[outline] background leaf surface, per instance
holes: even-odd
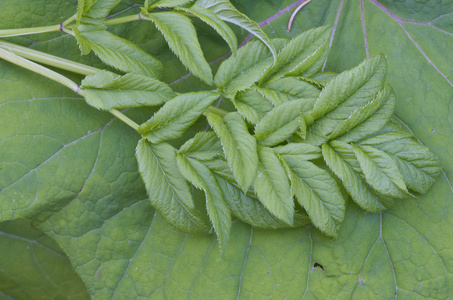
[[[300,1],[276,0],[258,1],[232,1],[236,7],[261,24],[270,37],[291,37],[316,26],[333,24],[332,47],[324,70],[339,72],[353,67],[366,58],[384,52],[389,63],[387,79],[397,96],[395,115],[409,126],[416,136],[439,156],[445,170],[428,193],[414,199],[396,200],[393,209],[377,214],[365,213],[350,201],[336,240],[327,239],[312,226],[286,230],[260,230],[237,221],[233,223],[229,244],[222,258],[215,236],[187,235],[171,227],[149,204],[134,158],[134,150],[139,137],[120,122],[88,106],[70,91],[8,63],[0,61],[0,204],[2,221],[26,216],[32,219],[41,231],[52,237],[66,254],[94,299],[129,297],[203,299],[240,299],[269,297],[293,299],[334,297],[338,299],[391,298],[426,298],[447,299],[453,292],[453,205],[451,150],[453,146],[451,121],[452,111],[450,100],[453,96],[453,29],[451,25],[453,3],[403,1],[369,0],[314,1],[305,7],[296,18],[291,32],[287,32],[286,25],[290,15],[286,7],[293,4],[293,10]],[[114,33],[134,41],[143,49],[167,63],[163,81],[174,82],[175,90],[187,92],[203,88],[203,84],[192,76],[186,78],[187,71],[168,49],[159,33],[144,21],[110,28]],[[56,24],[76,11],[76,1],[15,1],[0,1],[0,28],[6,28],[49,25],[49,20]],[[79,51],[72,37],[58,33],[10,39],[23,45],[71,59],[78,59]],[[229,52],[221,38],[206,29],[198,33],[209,62]],[[98,67],[103,66],[95,56],[89,55],[80,60]],[[142,122],[148,118],[138,111],[130,110],[128,116]],[[115,11],[131,7],[131,2],[123,1]],[[194,129],[201,130],[207,125],[196,122]],[[240,42],[247,34],[236,30]]]

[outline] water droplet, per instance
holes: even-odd
[[[258,175],[258,179],[259,178],[262,176],[262,172],[261,171]]]

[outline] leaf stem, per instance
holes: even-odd
[[[129,118],[119,111],[115,109],[110,109],[109,112],[119,119],[132,128],[136,131],[138,131],[139,125]]]
[[[8,42],[0,41],[0,47],[22,57],[36,62],[68,71],[83,75],[88,75],[93,74],[99,71],[99,69],[65,59],[55,56],[39,51],[16,45]]]
[[[77,13],[75,14],[66,20],[62,23],[61,24],[62,27],[65,27],[66,26],[77,19]]]
[[[74,82],[68,78],[56,72],[24,58],[4,49],[0,48],[0,58],[27,69],[36,73],[42,75],[63,85],[69,88],[75,92],[75,93],[79,93],[80,87]]]
[[[57,25],[53,25],[40,27],[22,28],[12,29],[8,29],[0,30],[0,37],[8,37],[25,35],[42,33],[55,32],[62,30],[60,24]]]
[[[141,14],[134,14],[136,15],[131,15],[123,17],[108,19],[105,21],[105,25],[108,25],[106,26],[121,24],[138,20],[142,19],[141,18]]]

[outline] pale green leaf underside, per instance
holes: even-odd
[[[150,77],[161,79],[163,72],[163,67],[161,62],[150,55],[131,42],[114,35],[111,33],[104,30],[80,31],[73,29],[80,46],[81,44],[82,54],[87,54],[91,50],[105,63],[119,70],[126,72],[130,72],[144,75]]]
[[[393,200],[374,191],[366,181],[350,145],[340,142],[333,141],[322,145],[322,152],[325,162],[335,175],[341,180],[343,185],[353,200],[355,202],[363,209],[370,212],[379,212],[385,210],[393,205]]]
[[[247,191],[255,178],[258,165],[257,145],[256,140],[248,131],[247,126],[243,118],[237,113],[230,113],[222,119],[219,115],[209,114],[207,118],[209,123],[219,137],[227,160],[233,172],[234,176],[241,187],[243,191]]]
[[[195,28],[189,18],[181,14],[173,12],[162,12],[158,13],[150,13],[148,19],[154,23],[158,30],[162,33],[170,48],[187,68],[196,76],[205,82],[211,85],[213,82],[211,69],[203,54],[201,47],[198,40]]]
[[[291,171],[291,182],[296,198],[301,205],[307,212],[313,224],[322,232],[331,237],[337,237],[339,225],[343,222],[346,206],[346,201],[343,197],[340,189],[338,185],[328,172],[318,167],[310,162],[291,158],[285,160]]]
[[[409,190],[419,193],[426,193],[440,174],[442,169],[440,165],[439,158],[428,148],[422,145],[411,136],[413,135],[403,132],[392,132],[383,134],[362,141],[359,145],[369,145],[382,151],[391,156],[397,165]]]
[[[174,148],[168,144],[164,143],[158,144],[152,144],[144,138],[138,144],[136,152],[139,170],[147,191],[151,203],[164,217],[169,223],[179,229],[189,233],[202,232],[207,232],[208,230],[202,219],[194,209],[194,205],[188,184],[178,169],[176,162],[176,153]]]
[[[410,196],[402,176],[397,166],[390,156],[385,153],[384,152],[370,146],[360,146],[352,145],[353,150],[359,163],[367,182],[377,191],[382,194],[392,197],[399,198],[405,198]]]
[[[297,100],[286,102],[276,107],[263,117],[255,127],[255,136],[259,144],[266,146],[274,146],[284,141],[292,136],[301,126],[305,126],[301,119],[301,101]]]
[[[237,40],[236,36],[230,27],[211,11],[207,9],[196,4],[194,4],[188,8],[180,7],[174,9],[192,14],[213,28],[227,43],[234,56],[237,52]]]
[[[249,122],[253,124],[257,124],[262,117],[273,108],[273,104],[254,89],[247,89],[246,91],[237,93],[233,102],[238,112]]]
[[[220,141],[214,131],[205,131],[203,132],[198,132],[194,138],[190,139],[183,144],[178,152],[179,153],[185,156],[199,160],[210,160],[215,158],[219,156],[222,151],[222,147]]]
[[[187,158],[181,154],[177,154],[177,164],[180,171],[186,178],[188,180],[198,188],[204,190],[206,197],[206,206],[209,218],[212,223],[221,248],[224,252],[229,239],[231,224],[232,223],[230,210],[223,197],[223,193],[214,175],[203,163],[191,158]]]
[[[294,206],[289,179],[285,169],[276,155],[269,147],[258,146],[259,163],[256,177],[253,186],[260,202],[273,214],[282,221],[289,225],[293,225]]]
[[[207,92],[199,92],[182,94],[165,103],[153,116],[152,118],[139,126],[138,132],[143,135],[154,144],[165,140],[178,138],[183,135],[186,130],[192,125],[215,100],[219,97],[219,93],[206,91]]]
[[[82,23],[93,24],[100,24],[104,22],[106,18],[113,8],[117,6],[122,0],[79,0],[77,14],[77,20],[78,24]]]
[[[277,56],[277,52],[274,46],[268,37],[258,25],[258,24],[251,20],[245,15],[241,13],[227,0],[198,0],[196,4],[210,10],[215,14],[221,19],[225,21],[236,25],[250,32],[264,43],[271,51],[273,55],[275,61]]]
[[[312,114],[315,119],[319,119],[327,113],[331,111],[348,99],[348,103],[362,103],[363,106],[372,99],[377,92],[381,90],[383,86],[387,68],[387,63],[383,55],[379,55],[368,60],[366,60],[356,67],[348,71],[343,72],[330,81],[322,91],[317,100],[313,109]]]
[[[150,5],[149,10],[156,7],[169,8],[171,8],[184,5],[192,1],[193,0],[160,0],[156,1]]]
[[[166,84],[150,77],[132,73],[121,76],[115,74],[107,71],[100,71],[95,74],[87,76],[82,82],[83,93],[85,98],[89,104],[99,109],[108,110],[114,107],[118,109],[145,106],[156,106],[162,104],[176,96],[175,92]]]
[[[327,56],[328,50],[328,43],[331,32],[331,26],[324,26],[304,32],[289,42],[279,53],[275,65],[264,74],[263,78],[267,79],[271,77],[275,79],[281,78],[285,76],[305,76],[309,77],[317,72],[322,66]]]
[[[273,150],[282,156],[285,160],[288,158],[299,160],[310,160],[317,159],[322,157],[321,150],[319,147],[308,144],[300,143],[290,143],[283,146],[274,147]]]

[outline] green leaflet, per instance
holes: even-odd
[[[277,56],[277,51],[275,47],[261,28],[257,23],[251,20],[245,15],[241,13],[227,0],[197,0],[196,4],[210,10],[215,14],[221,19],[225,21],[236,25],[248,31],[263,42],[269,48],[273,55],[275,63]]]
[[[303,226],[309,223],[308,215],[295,212],[294,222],[292,227],[280,220],[268,211],[259,201],[256,197],[248,194],[244,194],[241,190],[231,183],[219,176],[215,176],[223,192],[225,201],[227,202],[232,212],[237,218],[246,223],[258,228],[274,229],[283,228]]]
[[[88,24],[99,24],[103,23],[108,15],[112,9],[118,5],[122,0],[79,0],[78,4],[77,15],[77,24],[83,23]]]
[[[122,76],[106,71],[100,71],[92,75],[89,75],[82,80],[83,93],[86,100],[89,104],[99,109],[108,110],[112,108],[123,109],[121,108],[148,106],[156,106],[162,104],[176,96],[173,90],[166,84],[150,77],[132,73]]]
[[[310,160],[317,159],[322,157],[321,150],[319,147],[308,144],[300,143],[290,143],[286,145],[273,148],[272,149],[279,154],[286,160],[292,159],[299,160]]]
[[[196,76],[211,86],[213,82],[211,69],[204,56],[200,46],[194,26],[189,18],[181,14],[173,12],[161,12],[159,13],[151,13],[143,17],[153,22],[157,28],[163,35],[168,44],[171,49],[186,67]]]
[[[265,73],[261,80],[267,79],[271,77],[275,79],[281,78],[287,76],[302,76],[309,77],[317,72],[322,66],[328,54],[328,43],[332,30],[331,26],[325,26],[306,31],[290,41],[279,53],[275,65]]]
[[[210,160],[220,155],[222,148],[220,141],[215,133],[211,131],[206,131],[204,132],[198,132],[194,138],[190,139],[184,144],[181,147],[178,153],[179,153],[187,157],[192,158],[199,160]]]
[[[336,138],[344,134],[350,137],[345,140],[356,140],[364,137],[381,129],[387,122],[393,113],[395,98],[390,87],[386,87],[377,93],[375,97],[368,102],[362,103],[368,99],[361,99],[357,101],[353,101],[347,100],[332,110],[308,127],[307,132],[307,142],[319,145],[325,142]],[[382,110],[380,114],[374,115],[378,110]]]
[[[164,143],[158,144],[153,144],[145,139],[141,139],[138,144],[136,152],[139,169],[152,205],[161,213],[168,222],[179,229],[189,233],[200,232],[208,232],[209,228],[204,223],[201,217],[194,208],[195,207],[188,184],[178,169],[176,162],[176,153],[174,148],[168,144]]]
[[[282,221],[290,225],[293,225],[294,206],[290,183],[287,173],[281,162],[273,150],[267,147],[258,146],[258,151],[259,163],[256,177],[253,186],[260,202],[273,214]]]
[[[400,198],[405,198],[410,195],[408,191],[403,178],[396,164],[389,155],[378,149],[368,146],[360,146],[352,145],[353,150],[367,181],[374,189],[380,193],[391,197]]]
[[[249,122],[253,124],[257,124],[261,118],[273,108],[273,104],[254,89],[247,89],[246,91],[237,93],[233,101],[233,103],[238,112]]]
[[[167,102],[156,112],[152,118],[139,126],[138,132],[143,135],[149,140],[154,143],[158,143],[165,140],[179,138],[188,129],[219,96],[218,92],[205,91],[205,92],[188,93],[180,95]]]
[[[186,4],[192,1],[193,0],[160,0],[156,1],[149,6],[149,10],[150,10],[156,7],[172,8],[177,6],[181,6]]]
[[[198,188],[204,190],[206,197],[206,206],[208,214],[217,236],[222,251],[224,252],[228,241],[232,222],[230,210],[223,198],[223,193],[214,175],[207,167],[197,160],[191,158],[187,158],[180,154],[178,154],[176,158],[177,164],[179,169],[186,179],[188,180]]]
[[[301,127],[305,127],[305,124],[301,118],[301,100],[295,100],[286,102],[276,107],[263,117],[255,127],[255,137],[259,144],[266,146],[274,146],[284,141],[289,138]]]
[[[421,145],[411,134],[404,132],[390,132],[384,134],[378,135],[363,141],[358,145],[368,145],[380,150],[391,156],[397,165],[408,188],[412,191],[419,193],[426,193],[440,174],[442,169],[440,165],[439,158],[425,146]]]
[[[396,102],[396,98],[393,92],[387,88],[384,88],[384,90],[380,91],[376,97],[376,98],[383,97],[383,98],[387,97],[378,108],[374,111],[372,115],[366,118],[362,123],[358,124],[342,135],[336,138],[337,140],[345,142],[356,142],[369,135],[375,133],[386,125],[392,116]]]
[[[253,41],[238,50],[237,54],[230,57],[221,64],[215,76],[214,81],[215,85],[227,95],[234,95],[239,91],[243,91],[250,87],[260,79],[265,70],[271,67],[273,62],[271,50],[262,43],[258,41]],[[277,49],[281,49],[288,41],[283,39],[271,40]]]
[[[312,222],[317,228],[328,236],[333,237],[337,237],[337,231],[345,216],[346,202],[342,195],[340,188],[337,183],[328,172],[318,167],[312,163],[291,157],[285,160],[291,171],[290,175],[292,187],[297,200],[307,212]]]
[[[238,183],[241,187],[243,191],[247,191],[256,176],[256,171],[258,167],[258,159],[256,139],[248,132],[247,126],[243,118],[237,113],[229,113],[223,118],[217,115],[210,113],[207,117],[209,123],[219,137],[221,142],[228,162]]]
[[[187,13],[191,14],[197,17],[204,22],[213,28],[227,43],[231,50],[234,56],[237,52],[237,40],[236,36],[230,27],[211,11],[207,9],[196,4],[194,4],[188,8],[180,7],[174,9],[178,11],[183,11]]]
[[[73,30],[83,54],[88,54],[91,50],[105,63],[119,70],[126,72],[130,72],[160,79],[163,73],[163,67],[161,62],[150,55],[131,42],[114,35],[104,30],[100,30],[80,31],[74,27]]]
[[[371,188],[371,187],[366,181],[362,172],[359,164],[355,156],[351,145],[341,142],[333,141],[322,145],[322,154],[327,165],[341,181],[346,190],[350,195],[353,201],[359,205],[363,209],[370,212],[379,212],[385,210],[393,205],[393,199],[380,194]]]
[[[356,67],[348,71],[343,72],[330,81],[322,91],[313,108],[312,115],[314,119],[318,119],[334,109],[347,100],[348,105],[352,104],[355,105],[364,105],[374,98],[375,94],[383,88],[387,67],[387,63],[383,55],[379,55],[368,60],[366,60]]]
[[[256,87],[256,90],[260,93],[267,99],[272,102],[274,106],[278,106],[284,102],[303,98],[301,110],[304,111],[308,111],[312,109],[315,102],[320,93],[319,89],[314,86],[310,84],[293,77],[287,77],[285,78],[277,79],[265,83],[259,87]]]

